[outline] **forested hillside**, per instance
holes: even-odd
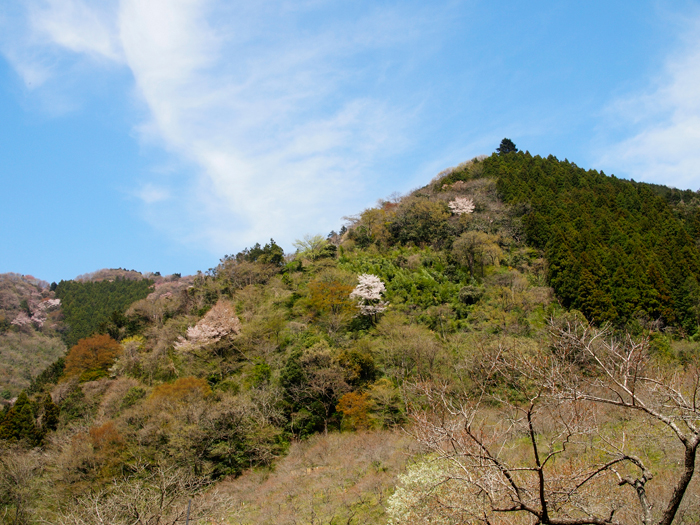
[[[107,323],[115,312],[120,314],[129,306],[136,301],[145,298],[150,292],[153,281],[144,278],[136,279],[118,277],[114,279],[95,281],[84,281],[72,280],[59,282],[55,289],[56,296],[60,299],[65,323],[67,327],[64,338],[66,345],[71,346],[77,343],[79,339],[90,336],[103,324]]]
[[[72,524],[181,523],[190,507],[192,523],[519,523],[585,524],[694,523],[700,515],[700,494],[690,461],[700,445],[697,417],[698,323],[698,195],[615,179],[562,162],[518,153],[513,145],[490,157],[478,158],[441,173],[428,186],[360,212],[337,233],[299,239],[296,253],[286,255],[274,241],[223,257],[216,267],[195,277],[128,281],[116,275],[98,282],[61,282],[56,289],[72,333],[66,359],[49,368],[0,420],[1,461],[0,500],[7,522]]]
[[[16,397],[21,391],[29,386],[34,376],[64,354],[66,349],[59,336],[65,327],[61,321],[60,303],[49,289],[48,284],[33,277],[9,273],[0,275],[0,402]]]
[[[635,330],[638,323],[654,322],[679,328],[690,336],[696,332],[700,318],[700,251],[700,196],[690,191],[679,192],[660,187],[617,179],[592,170],[586,171],[569,162],[560,162],[553,157],[543,158],[521,153],[492,157],[484,161],[484,176],[497,179],[500,196],[508,203],[524,207],[523,221],[528,239],[532,246],[543,250],[549,265],[549,282],[565,306],[579,309],[595,323],[609,322]]]

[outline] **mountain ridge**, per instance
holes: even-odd
[[[279,458],[311,438],[320,458],[333,432],[368,432],[373,444],[402,427],[418,436],[421,414],[439,407],[421,398],[420,385],[443,385],[445,395],[490,396],[492,416],[500,403],[521,409],[529,383],[505,369],[495,373],[488,367],[503,355],[525,361],[556,347],[551,337],[563,326],[587,326],[639,341],[653,366],[683,371],[698,361],[699,298],[687,279],[698,279],[698,193],[666,191],[584,170],[570,163],[514,151],[475,159],[442,172],[426,186],[358,213],[337,235],[304,237],[295,254],[286,255],[274,241],[222,258],[218,266],[197,276],[140,278],[126,270],[96,271],[79,281],[59,282],[54,292],[75,290],[77,318],[97,318],[98,308],[112,304],[112,312],[101,322],[89,324],[70,344],[64,362],[36,381],[21,423],[42,450],[41,469],[25,483],[50,486],[45,501],[27,500],[39,517],[54,523],[71,523],[71,515],[92,524],[96,508],[116,523],[125,518],[117,501],[141,486],[147,495],[157,494],[155,479],[171,472],[186,483],[173,486],[173,509],[184,509],[193,495],[193,508],[227,515],[227,504],[206,486],[229,487],[232,494],[249,494],[252,477],[239,475],[257,469],[272,477]],[[376,459],[347,462],[356,465],[374,464],[378,475],[353,477],[358,497],[348,497],[338,509],[311,494],[309,514],[338,512],[336,517],[378,523],[399,507],[387,499],[401,481],[397,459],[377,445]],[[668,455],[652,456],[661,478],[674,474],[678,456],[670,444]],[[5,408],[0,429],[19,428],[20,415]],[[61,411],[54,431],[42,423],[52,409],[46,395]],[[123,304],[110,303],[113,284],[125,290]],[[161,512],[143,498],[131,501],[144,512]],[[327,458],[309,464],[343,469],[340,462]],[[614,267],[629,265],[631,278],[622,279]],[[93,306],[76,291],[88,291],[98,300]],[[290,482],[277,479],[268,487],[288,487]],[[536,431],[548,439],[546,419]],[[22,457],[30,460],[33,448],[26,444]],[[600,419],[613,432],[617,420]],[[333,480],[352,479],[342,469]],[[129,286],[138,286],[137,297],[131,301]],[[381,470],[384,461],[392,465],[390,475]],[[653,222],[645,223],[638,217],[649,213]],[[644,278],[636,279],[636,261]]]

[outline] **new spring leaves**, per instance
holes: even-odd
[[[385,286],[378,276],[370,274],[362,274],[357,277],[359,283],[351,293],[350,298],[359,300],[357,306],[360,310],[360,315],[377,317],[376,315],[385,311],[390,304],[382,300],[382,295],[385,291]],[[474,213],[475,206],[472,198],[458,197],[453,201],[449,202],[448,205],[452,212],[458,215]]]
[[[366,316],[374,316],[385,311],[390,303],[382,301],[382,295],[385,291],[385,285],[377,276],[370,274],[363,274],[358,276],[358,284],[350,295],[350,298],[359,300],[357,306],[360,310],[360,314]]]

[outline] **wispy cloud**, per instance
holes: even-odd
[[[395,8],[376,8],[358,15],[349,9],[345,17],[327,16],[327,2],[264,1],[234,5],[206,0],[115,0],[98,4],[76,0],[49,0],[30,3],[26,13],[26,31],[3,50],[27,82],[48,82],[56,66],[45,62],[46,53],[70,53],[95,61],[105,61],[128,68],[133,76],[135,97],[147,107],[148,119],[135,125],[143,142],[164,148],[195,168],[185,187],[168,187],[168,179],[154,173],[154,181],[143,180],[139,194],[147,220],[170,235],[220,252],[274,236],[287,243],[304,232],[325,232],[366,197],[361,194],[378,160],[406,147],[405,132],[411,115],[385,95],[373,95],[372,85],[381,85],[385,64],[370,54],[410,40],[420,28],[429,25],[428,13],[417,10],[409,17]],[[358,199],[347,198],[355,190]]]
[[[166,189],[157,186],[151,183],[147,183],[136,192],[135,191],[135,196],[146,204],[151,204],[165,201],[170,198],[170,193]]]
[[[627,137],[603,149],[599,163],[634,179],[668,185],[684,189],[700,189],[700,117],[700,16],[691,23],[679,49],[667,58],[663,71],[646,91],[616,100],[607,110],[612,120],[617,120],[617,125],[628,130]]]

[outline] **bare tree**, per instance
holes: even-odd
[[[656,365],[648,353],[648,341],[615,337],[609,329],[596,329],[576,320],[551,327],[551,346],[528,352],[502,347],[485,356],[486,364],[472,380],[479,387],[467,395],[456,395],[448,385],[414,384],[414,391],[420,395],[412,410],[415,437],[431,452],[432,467],[413,491],[421,494],[393,502],[396,517],[405,514],[407,502],[420,503],[422,509],[429,509],[445,523],[535,523],[545,525],[606,525],[635,523],[669,525],[678,517],[695,470],[695,460],[700,438],[698,398],[700,375],[697,362],[685,368]]]
[[[0,510],[1,514],[0,523],[9,523],[15,525],[29,524],[32,520],[33,506],[39,496],[37,492],[37,481],[42,469],[39,453],[35,451],[27,451],[18,446],[0,448]]]
[[[114,481],[111,486],[80,497],[71,505],[51,522],[62,525],[174,525],[186,522],[188,514],[191,523],[197,523],[206,518],[211,519],[223,512],[225,507],[225,499],[215,492],[207,494],[202,493],[207,484],[204,478],[196,477],[182,469],[161,466],[149,471],[143,465],[137,473],[130,477]]]

